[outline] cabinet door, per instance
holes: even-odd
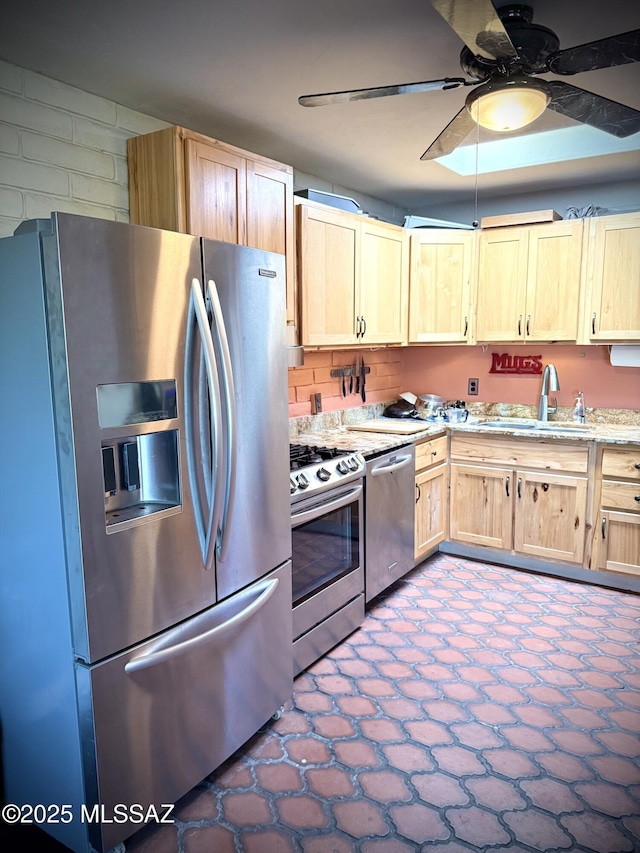
[[[598,545],[598,569],[635,575],[640,576],[640,514],[610,511],[601,511],[600,520],[600,541]]]
[[[581,283],[583,220],[532,226],[529,235],[527,294],[526,303],[525,339],[535,341],[577,340]]]
[[[188,138],[185,142],[185,160],[187,219],[187,233],[232,243],[246,244],[246,160],[239,156]]]
[[[416,561],[445,539],[446,533],[446,507],[447,501],[446,464],[441,464],[416,476],[415,482],[416,492],[414,553]]]
[[[518,552],[541,558],[582,564],[585,543],[587,496],[587,478],[557,475],[546,472],[536,473],[517,471],[514,543],[514,549]]]
[[[398,227],[373,223],[365,220],[361,223],[360,236],[360,262],[359,315],[363,318],[361,326],[361,342],[365,344],[383,344],[402,343],[406,338],[408,267],[408,250],[406,233]]]
[[[589,255],[588,264],[591,289],[591,309],[588,319],[590,340],[640,341],[640,213],[622,215],[601,217],[590,223]]]
[[[480,545],[511,550],[512,540],[513,486],[513,471],[509,469],[489,468],[451,464],[450,538],[474,545]]]
[[[509,228],[484,230],[480,235],[478,279],[477,328],[477,340],[492,342],[523,340],[525,325],[528,228]]]
[[[299,282],[301,289],[302,344],[309,346],[351,344],[356,343],[356,284],[359,280],[358,220],[342,216],[337,212],[299,205]]]
[[[287,295],[287,323],[295,324],[294,260],[295,254],[293,232],[293,181],[291,173],[260,162],[247,160],[246,167],[247,216],[246,231],[247,246],[286,255]]]
[[[476,238],[475,232],[448,231],[412,234],[410,242],[409,311],[409,343],[467,343],[470,335],[471,294]]]

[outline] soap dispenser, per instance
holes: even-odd
[[[573,414],[573,420],[578,423],[585,423],[585,413],[584,396],[582,391],[579,391],[576,399],[576,403]]]

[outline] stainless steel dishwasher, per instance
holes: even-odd
[[[394,450],[367,461],[365,487],[365,594],[367,602],[380,593],[396,580],[403,576],[414,567],[414,513],[415,449],[412,444]]]

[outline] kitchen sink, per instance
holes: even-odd
[[[513,430],[520,430],[563,433],[581,433],[589,428],[586,426],[566,426],[556,425],[552,423],[541,423],[537,421],[533,421],[529,423],[496,420],[494,421],[489,421],[479,424],[479,426],[490,428],[497,428]]]

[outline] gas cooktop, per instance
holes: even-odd
[[[365,469],[364,458],[358,453],[336,448],[290,444],[290,490],[292,502],[310,494],[322,492],[362,476]]]

